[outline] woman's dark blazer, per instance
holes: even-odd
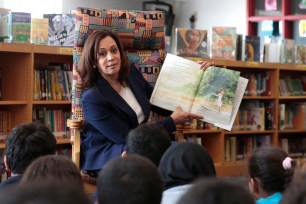
[[[86,122],[86,127],[83,135],[81,139],[81,168],[84,170],[98,170],[102,168],[106,162],[113,158],[120,157],[126,143],[125,138],[130,130],[136,128],[139,124],[136,114],[120,95],[116,92],[104,78],[99,74],[96,80],[96,85],[85,91],[82,96],[82,103],[84,118]],[[169,116],[171,112],[165,110],[151,105],[149,101],[151,95],[153,91],[153,87],[146,81],[138,70],[133,65],[129,75],[127,78],[128,84],[135,96],[144,113],[145,117],[144,123],[148,120],[151,110],[161,115],[168,116],[163,120],[156,122],[165,127],[169,133],[174,132],[176,128],[173,119]]]

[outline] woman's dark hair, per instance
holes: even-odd
[[[295,161],[291,160],[291,166],[288,170],[283,167],[283,161],[288,157],[289,157],[287,153],[281,149],[276,147],[263,147],[255,150],[249,159],[248,164],[248,168],[249,174],[251,178],[258,179],[263,190],[269,193],[279,192],[283,192],[290,183],[292,179],[296,165]]]
[[[118,37],[112,32],[108,30],[103,30],[101,31],[97,31],[91,34],[87,39],[84,46],[82,55],[78,64],[78,69],[77,71],[82,80],[82,82],[78,84],[78,88],[83,89],[89,88],[95,85],[95,81],[96,75],[100,73],[96,69],[98,62],[98,54],[99,44],[101,40],[108,36],[114,39],[117,45],[120,52],[121,64],[119,75],[119,80],[121,84],[129,73],[130,70],[127,56],[121,43]]]

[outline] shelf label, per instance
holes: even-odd
[[[246,62],[246,65],[249,66],[254,67],[258,67],[260,63],[258,62]]]
[[[68,48],[64,47],[66,48],[59,48],[59,53],[62,54],[66,54],[73,55],[73,48]]]

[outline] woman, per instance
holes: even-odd
[[[85,43],[83,53],[79,63],[78,72],[82,80],[81,88],[85,91],[82,96],[82,102],[84,117],[86,124],[85,131],[81,143],[81,168],[84,170],[94,172],[95,176],[107,161],[120,156],[125,147],[125,139],[129,131],[135,128],[140,124],[147,122],[151,111],[164,116],[168,116],[164,120],[157,122],[167,129],[168,133],[172,133],[176,128],[175,124],[190,117],[197,117],[199,116],[185,112],[179,107],[171,115],[171,112],[152,106],[149,101],[153,88],[142,76],[140,72],[132,65],[130,66],[122,46],[119,40],[115,34],[107,30],[98,31],[90,35]],[[200,62],[203,70],[211,64],[207,62]]]

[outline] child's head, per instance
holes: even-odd
[[[295,161],[290,158],[286,152],[279,148],[275,147],[263,147],[255,150],[249,159],[248,165],[248,169],[250,177],[250,190],[255,194],[257,194],[258,198],[261,197],[259,192],[264,192],[269,194],[277,192],[283,192],[286,188],[289,183],[290,183],[294,173],[295,165],[296,165]]]
[[[220,88],[218,92],[219,93],[224,93],[224,88]]]

